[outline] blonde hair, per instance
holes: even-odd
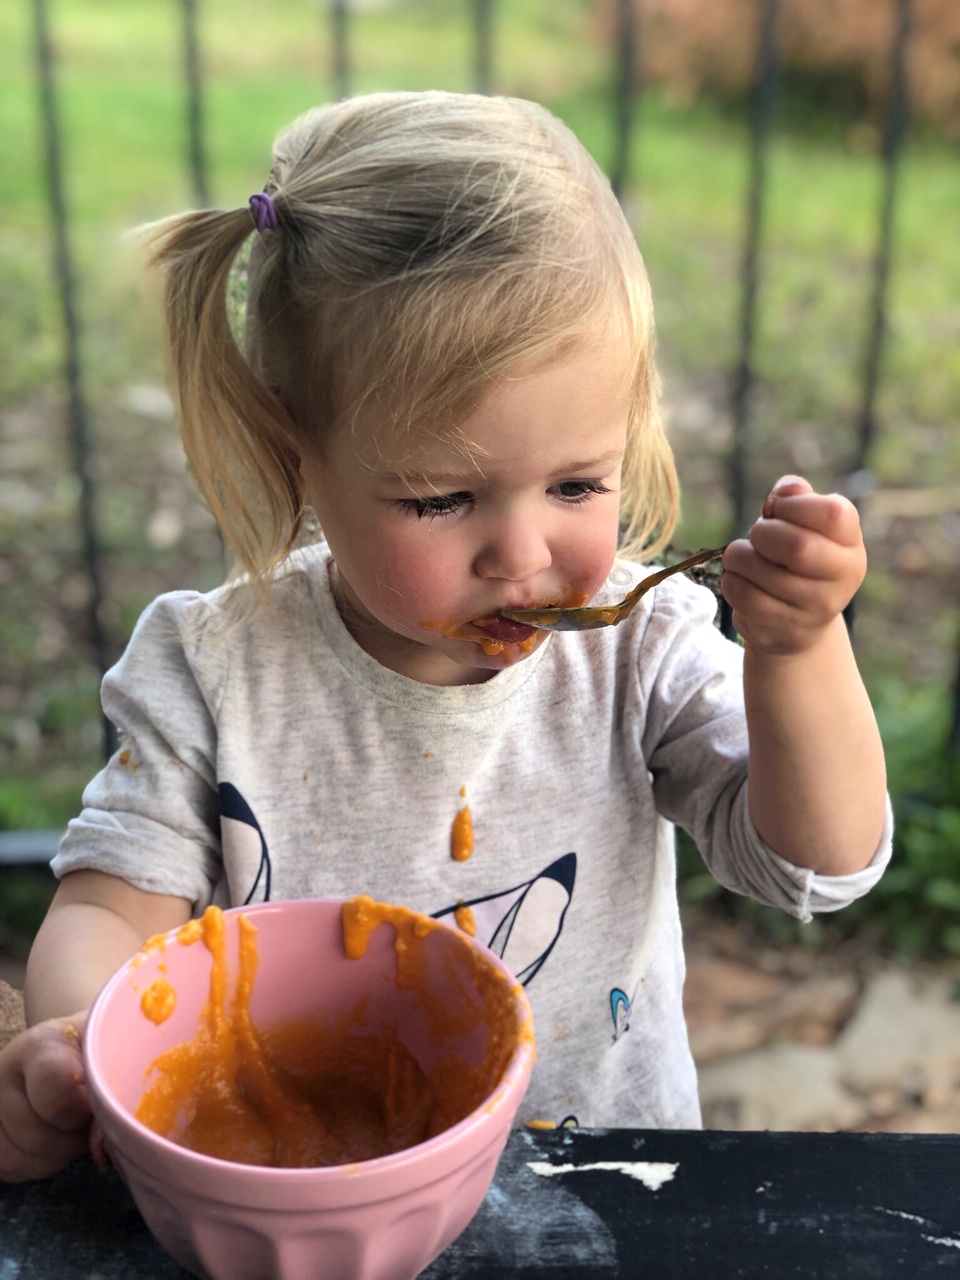
[[[563,357],[590,342],[627,339],[633,395],[622,488],[623,548],[632,555],[663,547],[676,523],[679,503],[675,468],[659,417],[650,290],[640,252],[606,179],[573,134],[545,109],[524,100],[429,92],[374,94],[311,110],[278,138],[268,183],[279,226],[255,236],[250,249],[242,354],[229,315],[231,267],[254,228],[250,209],[195,211],[147,227],[154,261],[166,271],[165,308],[171,369],[185,449],[201,490],[242,567],[261,581],[294,545],[304,515],[299,456],[319,450],[331,430],[373,407],[382,437],[401,460],[423,430],[456,435],[457,417],[520,364]]]

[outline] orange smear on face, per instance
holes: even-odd
[[[469,1033],[479,1016],[489,1028],[484,1062],[473,1068],[457,1055],[438,1060],[428,1076],[391,1029],[374,1034],[365,1031],[364,1001],[347,1015],[323,1021],[314,1017],[258,1029],[251,1020],[250,1004],[258,963],[257,930],[244,916],[239,918],[239,974],[229,1008],[225,928],[220,908],[209,907],[201,920],[184,927],[176,937],[186,946],[201,938],[213,957],[208,997],[195,1038],[158,1055],[147,1071],[148,1083],[135,1114],[142,1123],[180,1145],[222,1159],[248,1164],[299,1167],[351,1163],[402,1150],[437,1134],[467,1116],[493,1091],[518,1041],[533,1041],[529,1021],[518,1029],[509,979],[483,958],[469,951],[464,960],[482,1006],[426,1004],[426,1014],[437,1031]],[[364,955],[372,931],[385,921],[396,929],[397,985],[428,991],[422,938],[444,926],[433,919],[360,897],[342,907],[344,946],[351,959]]]
[[[456,814],[451,827],[451,855],[454,860],[461,862],[468,860],[472,855],[474,846],[474,837],[471,812],[468,806],[464,805]]]
[[[496,656],[510,650],[516,657],[533,651],[543,635],[535,633],[520,641],[512,642],[504,641],[478,633],[478,628],[498,622],[498,615],[490,615],[462,622],[447,623],[436,619],[424,621],[418,624],[422,629],[438,631],[447,638],[468,640],[479,645],[488,656]],[[575,608],[583,606],[588,598],[587,593],[564,587],[557,602],[542,603],[530,607],[545,611],[561,608]]]
[[[488,656],[498,656],[508,647],[505,642],[477,633],[475,627],[486,622],[494,622],[493,618],[485,619],[481,618],[474,622],[446,623],[436,620],[429,620],[419,624],[424,630],[436,630],[447,638],[468,640],[478,644]]]

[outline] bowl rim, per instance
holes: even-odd
[[[81,1037],[85,1073],[92,1104],[96,1103],[133,1137],[137,1149],[158,1149],[166,1161],[174,1161],[199,1174],[211,1174],[239,1185],[255,1178],[259,1183],[265,1176],[273,1186],[368,1180],[394,1175],[411,1163],[427,1162],[472,1132],[486,1128],[491,1118],[529,1078],[535,1057],[535,1040],[522,1039],[515,1047],[496,1086],[478,1106],[460,1121],[421,1143],[387,1155],[340,1165],[292,1167],[254,1165],[220,1159],[182,1146],[148,1128],[120,1103],[105,1079],[90,1048],[104,1019],[110,995],[126,977],[142,951],[142,947],[107,980],[91,1005]],[[470,950],[477,951],[512,982],[519,1026],[532,1021],[532,1010],[525,989],[501,958],[483,943],[445,921],[425,916],[438,926],[447,930]],[[222,909],[225,917],[250,916],[315,910],[318,905],[340,905],[349,899],[311,897],[279,900]],[[160,936],[172,943],[178,932],[177,927]],[[127,1158],[139,1165],[136,1155]]]

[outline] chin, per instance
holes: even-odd
[[[517,664],[527,658],[540,647],[547,633],[543,632],[520,643],[504,643],[501,649],[493,651],[471,641],[471,647],[475,650],[471,665],[494,671]]]

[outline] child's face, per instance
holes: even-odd
[[[324,457],[304,462],[306,499],[316,510],[337,566],[336,595],[346,624],[361,647],[387,667],[427,684],[474,683],[523,658],[545,640],[546,634],[498,617],[501,609],[584,603],[594,596],[609,574],[617,545],[621,462],[625,447],[630,400],[625,353],[617,343],[592,347],[564,362],[537,366],[498,386],[460,426],[470,449],[440,440],[425,441],[402,475],[381,456],[373,430],[338,430],[324,450]]]

